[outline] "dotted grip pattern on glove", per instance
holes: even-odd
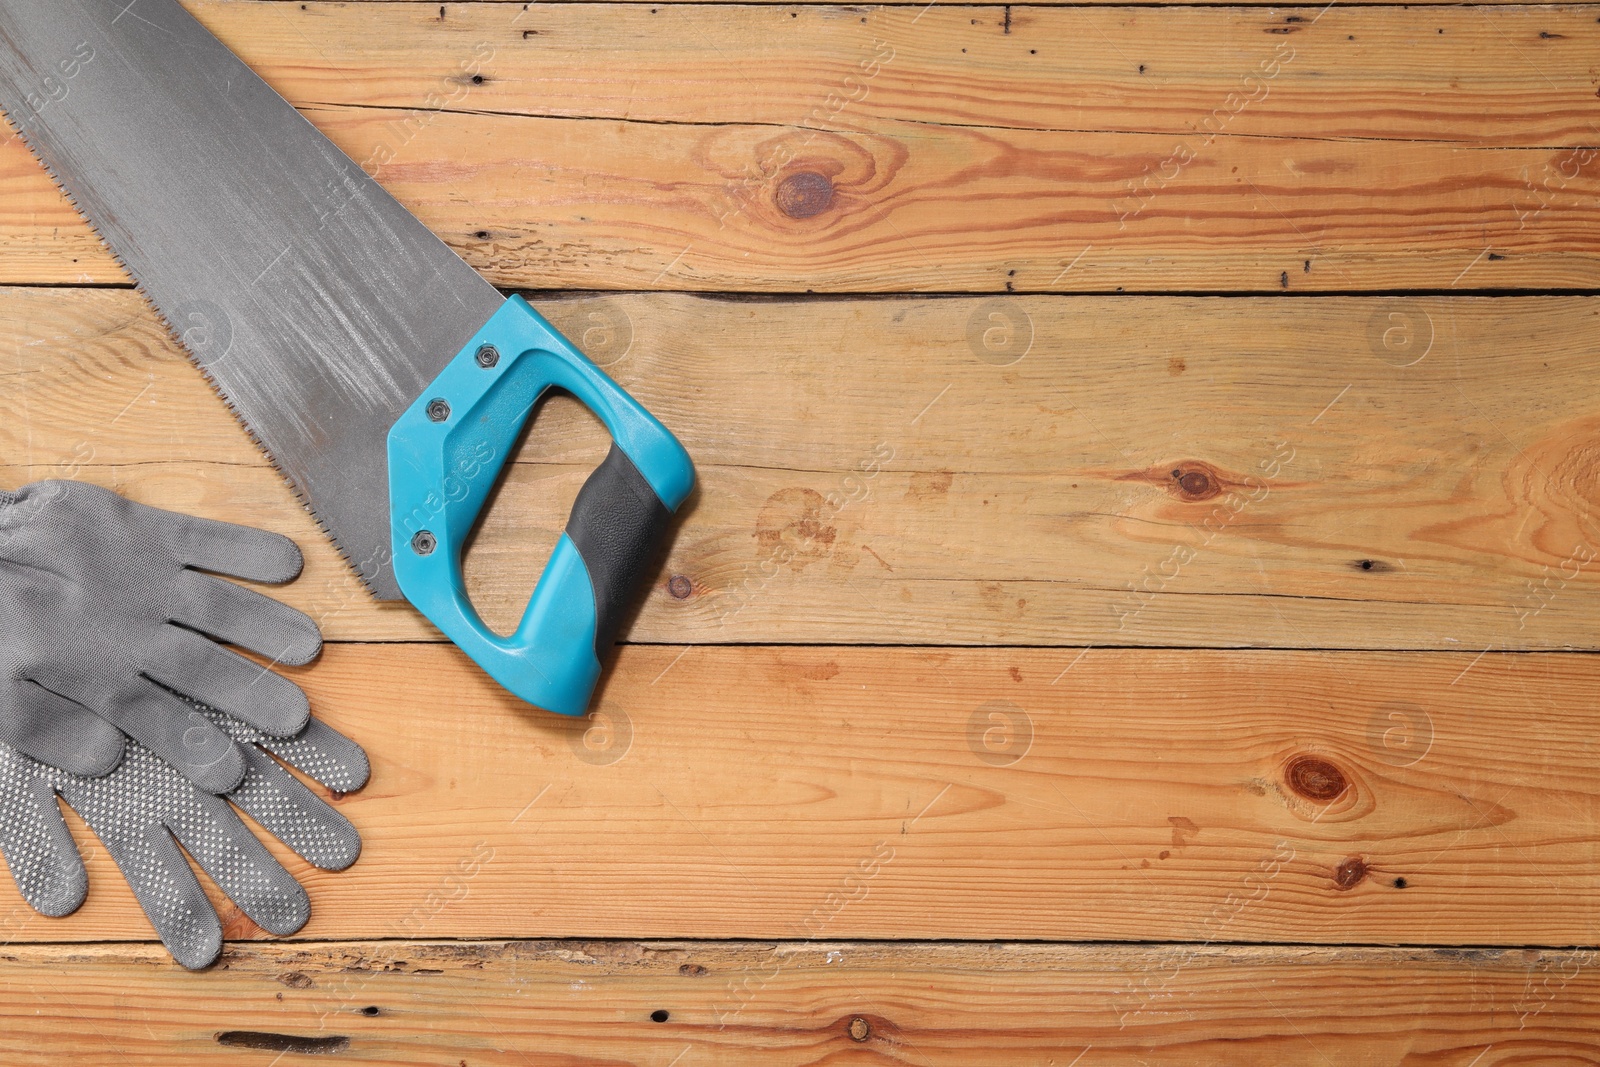
[[[348,792],[365,784],[369,767],[364,751],[352,741],[313,718],[295,738],[274,738],[212,709],[190,705],[238,743],[247,765],[241,783],[224,798],[202,791],[140,743],[130,742],[120,766],[102,778],[63,773],[0,744],[0,848],[22,895],[38,911],[48,916],[68,915],[84,901],[87,890],[86,870],[54,797],[58,795],[81,816],[117,864],[164,944],[181,965],[193,969],[208,966],[221,954],[221,923],[178,844],[246,915],[266,931],[283,936],[299,930],[310,916],[305,891],[252,833],[230,805],[230,801],[310,863],[324,870],[341,870],[353,863],[360,853],[360,837],[348,821],[265,754],[264,748],[331,789]]]

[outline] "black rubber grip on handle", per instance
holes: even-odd
[[[586,481],[575,500],[566,531],[584,561],[594,591],[596,616],[595,655],[600,661],[611,645],[665,534],[672,514],[625,452],[614,443],[605,459]]]

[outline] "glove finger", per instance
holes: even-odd
[[[160,684],[243,721],[269,735],[288,737],[301,732],[310,717],[309,700],[296,683],[220,646],[197,633],[175,626],[164,627],[156,653],[156,660],[142,665],[144,672]]]
[[[200,572],[185,570],[178,576],[169,609],[174,621],[210,636],[255,652],[277,663],[301,665],[315,658],[321,647],[321,635],[316,623],[307,615],[258,592]]]
[[[86,870],[56,801],[54,791],[41,768],[22,755],[0,747],[0,847],[18,889],[27,903],[40,913],[54,918],[72,913],[83,903],[87,890]]]
[[[190,970],[203,968],[214,962],[220,953],[222,941],[221,924],[215,910],[165,826],[153,824],[139,837],[98,835],[123,874],[143,910],[162,941],[177,962]]]
[[[221,924],[208,898],[160,817],[162,811],[186,798],[188,807],[195,807],[201,795],[145,748],[130,745],[122,766],[108,778],[62,778],[58,783],[63,797],[82,817],[116,863],[147,917],[172,956],[187,969],[206,967],[216,959],[221,950]]]
[[[366,785],[370,772],[369,760],[359,744],[313,717],[302,732],[291,738],[261,737],[257,743],[293,767],[307,774],[326,787],[342,792],[356,791]]]
[[[271,854],[223,798],[193,793],[191,799],[176,805],[178,810],[167,814],[168,824],[182,845],[224,894],[260,927],[273,934],[288,935],[300,929],[310,917],[309,898],[297,881]]]
[[[85,706],[57,694],[28,679],[11,684],[0,709],[0,741],[41,762],[74,774],[97,776],[109,773],[122,759],[124,743],[123,732]]]
[[[346,819],[271,759],[253,746],[246,746],[246,759],[249,766],[243,782],[228,798],[299,855],[321,869],[335,871],[349,867],[360,856],[361,844],[359,834]]]
[[[186,565],[202,570],[249,580],[276,584],[290,581],[299,575],[303,565],[302,553],[293,540],[283,535],[245,526],[158,509],[150,508],[146,517]]]
[[[179,697],[141,678],[134,684],[105,695],[95,703],[94,711],[154,752],[194,784],[211,793],[225,793],[239,784],[246,770],[242,751],[229,735]]]

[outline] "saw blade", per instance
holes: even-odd
[[[390,534],[386,439],[391,426],[505,299],[174,0],[0,0],[0,108],[129,274],[378,599],[401,599],[389,558]]]

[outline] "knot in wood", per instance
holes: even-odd
[[[1221,481],[1214,471],[1199,463],[1187,463],[1172,469],[1171,474],[1177,494],[1184,501],[1195,502],[1212,499],[1221,493]]]
[[[1367,876],[1367,865],[1361,857],[1350,857],[1338,865],[1334,872],[1334,879],[1337,887],[1342,890],[1351,889],[1361,882]]]
[[[1310,756],[1300,756],[1291,761],[1285,769],[1286,782],[1291,790],[1306,799],[1326,803],[1337,799],[1345,793],[1348,783],[1342,771],[1326,759]]]
[[[834,191],[832,182],[826,175],[812,171],[801,171],[786,176],[777,186],[776,199],[779,209],[788,217],[798,219],[808,218],[821,213],[830,206]]]

